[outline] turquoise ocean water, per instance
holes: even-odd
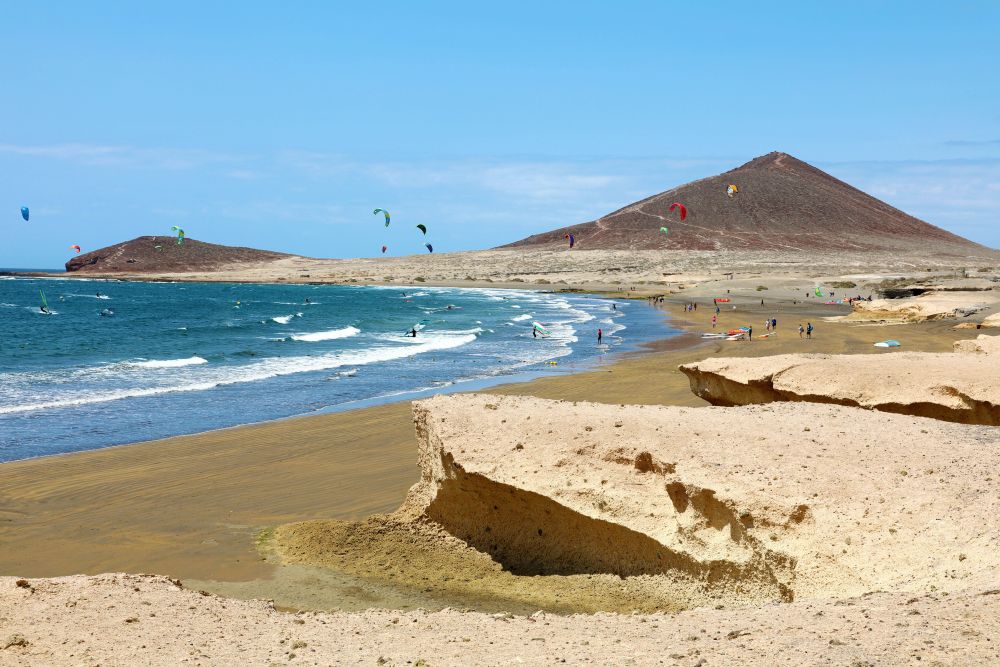
[[[120,282],[54,279],[0,278],[0,461],[95,448],[458,389],[474,388],[496,382],[579,369],[668,333],[660,314],[640,303],[617,302],[586,296],[510,290],[409,287],[370,287]],[[532,323],[537,322],[551,335],[533,338]],[[603,328],[606,346],[596,346],[596,329]],[[51,314],[39,311],[43,291]],[[403,334],[416,327],[416,338]]]

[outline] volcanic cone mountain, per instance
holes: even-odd
[[[532,236],[504,247],[567,247],[566,234],[574,234],[577,249],[764,250],[891,250],[962,254],[985,251],[984,247],[911,216],[786,153],[773,152],[719,175],[694,181],[624,207],[597,220]],[[678,211],[668,210],[675,201],[687,207],[686,221],[680,221]],[[739,189],[730,197],[727,189],[731,183]],[[659,229],[669,227],[669,236]]]
[[[242,247],[234,247],[203,242],[187,238],[179,245],[173,236],[143,236],[132,240],[95,250],[73,258],[65,264],[66,272],[133,272],[137,273],[205,271],[216,271],[239,264],[273,261],[290,255]]]

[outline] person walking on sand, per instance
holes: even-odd
[[[716,328],[717,320],[717,315],[713,315],[712,318],[712,328],[714,329]]]
[[[804,333],[804,329],[802,325],[800,324],[799,323],[798,329],[798,333],[800,338],[802,338]]]
[[[806,333],[806,337],[810,339],[813,331],[813,326],[810,321],[809,323],[807,323]]]
[[[747,328],[748,342],[752,341],[752,332],[753,334],[752,326],[748,326]]]
[[[767,318],[765,320],[765,329],[766,331],[770,331],[770,320],[771,319]]]
[[[598,345],[602,344],[602,340],[603,334],[602,329],[599,328],[597,334],[597,341]]]
[[[772,331],[776,331],[777,319],[772,317],[771,322],[771,329]]]

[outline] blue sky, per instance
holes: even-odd
[[[6,92],[0,115],[0,225],[4,227],[0,266],[51,267],[62,265],[73,242],[89,249],[182,225],[192,238],[328,257],[371,256],[386,242],[392,255],[423,251],[415,223],[427,224],[436,251],[489,247],[552,227],[586,221],[649,194],[727,169],[774,149],[791,153],[925,220],[994,247],[1000,246],[1000,39],[1000,2],[842,2],[624,3],[564,2],[195,3],[5,3],[0,75]],[[393,211],[393,225],[387,233],[370,211],[377,206]],[[32,207],[32,222],[20,221],[21,205]]]

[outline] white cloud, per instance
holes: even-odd
[[[237,169],[226,172],[226,176],[233,179],[249,181],[258,180],[263,178],[263,174],[254,170],[244,169]]]
[[[57,159],[89,166],[121,166],[165,169],[170,170],[186,170],[213,164],[239,161],[239,156],[200,149],[153,149],[114,145],[102,145],[79,143],[66,143],[50,145],[28,145],[0,144],[0,154]]]
[[[1000,139],[993,139],[989,140],[952,140],[944,142],[946,146],[959,147],[985,147],[1000,146]]]
[[[994,247],[1000,245],[996,224],[1000,219],[1000,159],[983,159],[833,163],[820,166],[836,176],[918,218]]]

